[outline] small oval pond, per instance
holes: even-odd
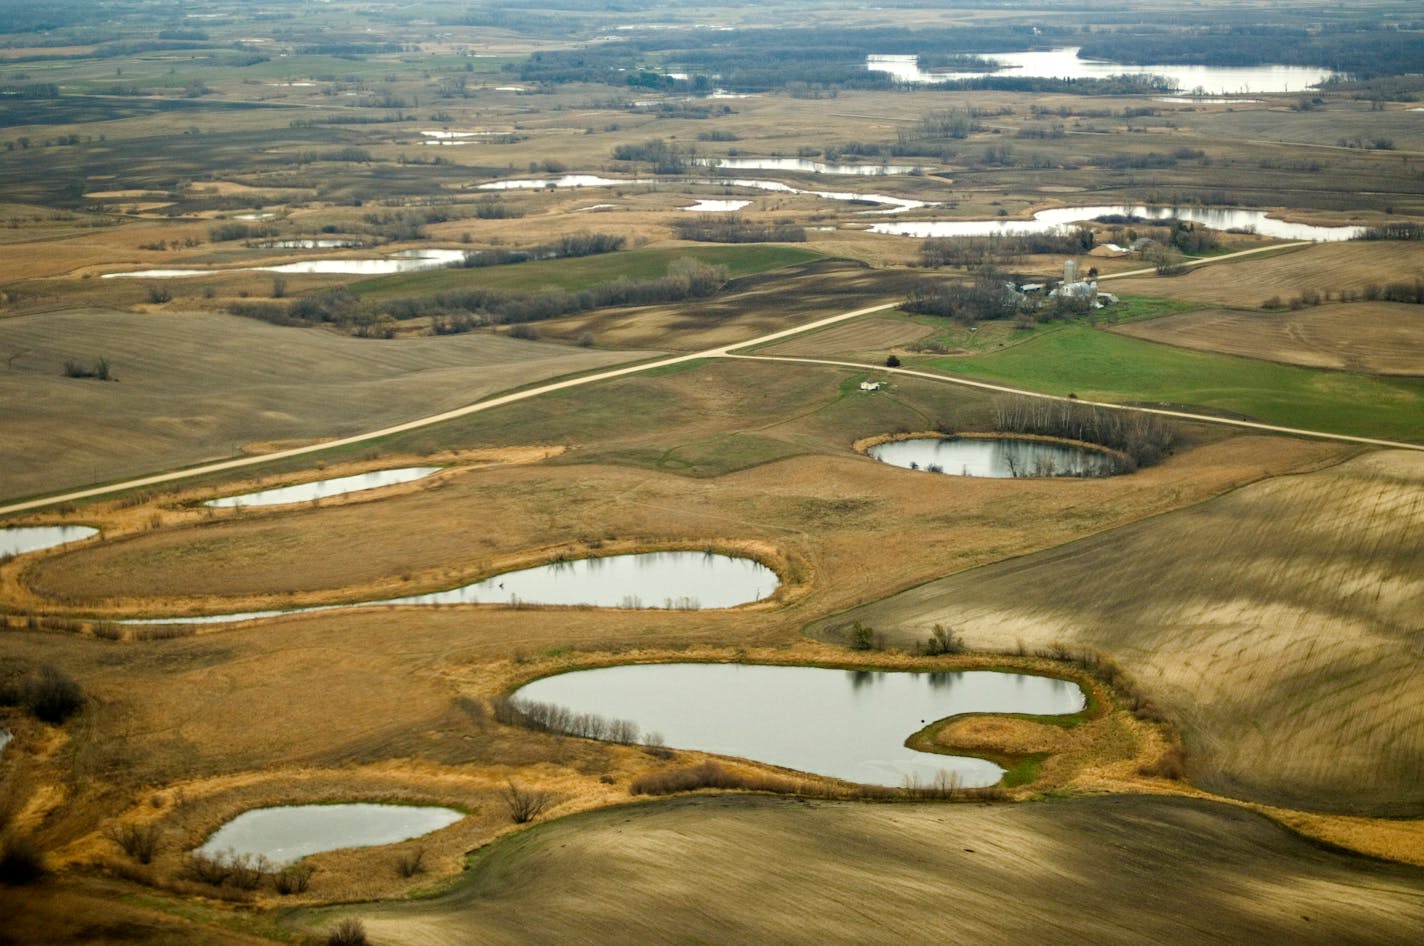
[[[508,604],[586,606],[609,608],[694,610],[706,608],[729,608],[770,597],[780,585],[776,572],[756,560],[706,552],[676,551],[618,555],[559,562],[500,574],[482,581],[443,591],[348,604],[199,616],[121,620],[120,624],[213,624],[343,608],[394,605]]]
[[[209,855],[219,855],[230,851],[238,855],[262,856],[277,864],[290,863],[310,854],[344,848],[362,847],[393,843],[421,836],[452,824],[465,816],[461,812],[443,807],[364,803],[347,804],[281,806],[247,811],[222,826],[196,851]]]
[[[1116,458],[1107,452],[1069,444],[1013,438],[916,438],[879,444],[867,449],[867,456],[898,467],[955,475],[998,478],[1033,477],[1091,477],[1111,475],[1117,471]]]
[[[91,527],[83,526],[24,526],[0,528],[0,556],[17,555],[53,547],[81,540],[97,534],[99,530]]]
[[[904,746],[905,740],[928,723],[962,713],[1066,714],[1081,711],[1086,704],[1082,690],[1074,683],[1053,678],[990,671],[928,672],[850,671],[812,667],[729,664],[643,664],[575,671],[535,681],[515,691],[515,699],[558,705],[580,713],[633,721],[643,732],[658,732],[669,746],[741,757],[864,784],[899,786],[908,780],[929,785],[941,769],[957,775],[964,787],[981,787],[998,783],[1004,771],[989,760],[918,752]]]
[[[439,471],[441,467],[411,467],[375,471],[208,500],[203,505],[213,507],[233,507],[277,505],[301,502],[377,488],[418,480]]]

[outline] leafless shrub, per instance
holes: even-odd
[[[40,879],[46,872],[44,852],[33,838],[26,834],[10,832],[0,839],[0,883],[17,886],[32,883]]]
[[[44,722],[57,724],[62,723],[79,710],[83,705],[84,697],[79,685],[65,673],[52,665],[45,665],[15,686],[6,688],[3,701],[21,704],[36,718]]]
[[[263,879],[270,871],[270,863],[262,854],[254,858],[247,854],[234,856],[230,856],[231,872],[227,881],[234,887],[241,890],[255,890],[260,886]]]
[[[329,931],[326,940],[327,946],[365,946],[368,942],[364,925],[359,919],[348,918],[341,921]]]
[[[652,732],[645,735],[643,741],[644,751],[652,757],[660,759],[671,759],[676,754],[666,746],[665,740],[661,733]]]
[[[507,806],[512,821],[517,824],[527,823],[539,816],[554,800],[552,794],[546,791],[524,788],[509,780],[501,795]]]
[[[1181,746],[1175,745],[1165,750],[1158,759],[1151,763],[1145,764],[1139,768],[1139,774],[1150,777],[1164,778],[1176,781],[1185,778],[1185,752]]]
[[[953,628],[946,628],[939,624],[935,624],[929,638],[921,645],[923,653],[930,655],[950,655],[963,653],[966,648],[961,636]]]
[[[112,826],[105,831],[105,836],[112,841],[131,858],[141,864],[149,865],[157,851],[161,837],[160,827],[155,823],[144,824],[129,822]]]
[[[425,872],[425,867],[423,861],[425,852],[423,847],[418,847],[413,850],[399,855],[397,859],[397,871],[401,877],[409,878]]]
[[[286,896],[296,893],[303,893],[308,889],[311,878],[315,869],[309,865],[299,863],[286,866],[272,874],[274,888],[279,895]]]
[[[211,855],[200,852],[191,852],[186,856],[182,871],[183,876],[194,881],[216,887],[223,885],[231,873],[228,856],[220,855]]]

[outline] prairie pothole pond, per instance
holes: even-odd
[[[0,528],[0,556],[19,555],[82,540],[98,533],[98,529],[85,526],[24,526]]]
[[[734,607],[771,597],[781,584],[774,570],[753,559],[699,551],[673,551],[617,555],[556,562],[510,572],[448,590],[349,604],[200,616],[127,620],[123,624],[202,624],[230,622],[356,606],[490,604],[583,606],[607,608],[691,610]]]
[[[1055,678],[993,671],[923,672],[884,672],[796,666],[685,663],[628,665],[570,672],[533,681],[512,694],[516,700],[552,704],[573,712],[630,721],[646,733],[660,733],[668,746],[735,756],[864,784],[898,786],[910,780],[929,785],[941,770],[951,772],[965,788],[997,784],[1005,771],[989,760],[915,752],[903,743],[930,722],[963,713],[1071,714],[1085,708],[1085,695],[1075,683]]]
[[[952,475],[998,478],[1034,477],[1093,477],[1108,476],[1118,472],[1119,460],[1113,454],[1086,446],[1016,438],[940,438],[927,437],[886,442],[871,447],[865,452],[873,458],[898,467]]]
[[[237,816],[211,835],[197,852],[216,856],[229,852],[239,855],[262,856],[278,865],[292,862],[311,854],[338,849],[389,844],[421,836],[452,824],[465,816],[462,812],[444,807],[365,803],[284,806],[254,809]]]
[[[441,467],[408,467],[364,473],[208,500],[203,505],[213,507],[237,507],[279,505],[301,502],[373,489],[418,480],[439,471]]]

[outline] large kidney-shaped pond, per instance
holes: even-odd
[[[945,438],[917,438],[883,443],[870,447],[866,453],[873,458],[898,467],[955,475],[997,478],[1064,476],[1082,477],[1111,475],[1116,471],[1117,461],[1113,455],[1101,450],[1061,443],[1009,438],[979,439]]]
[[[741,757],[864,784],[898,786],[908,781],[930,784],[942,769],[956,775],[964,787],[981,787],[998,783],[1004,770],[988,760],[917,752],[903,745],[906,739],[930,722],[961,713],[1069,714],[1083,710],[1086,697],[1075,683],[1053,678],[991,671],[929,672],[852,671],[812,667],[690,663],[629,665],[571,672],[537,680],[515,691],[516,700],[556,704],[574,712],[632,721],[644,732],[658,732],[669,746]]]
[[[350,604],[186,617],[125,620],[123,624],[205,624],[241,621],[304,612],[331,610],[344,607],[391,605],[519,604],[691,610],[706,608],[729,608],[770,597],[780,585],[775,571],[752,559],[705,552],[672,551],[618,555],[559,562],[508,572],[478,582],[447,590]]]
[[[346,804],[283,806],[250,810],[229,821],[207,839],[197,852],[212,856],[227,854],[262,856],[279,865],[295,861],[310,854],[331,850],[387,844],[418,837],[447,826],[465,817],[461,812],[449,808],[389,804],[354,803]]]

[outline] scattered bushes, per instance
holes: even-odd
[[[555,801],[554,796],[548,791],[524,788],[509,780],[501,795],[506,804],[512,821],[517,824],[524,824],[533,820]]]
[[[272,876],[274,889],[279,895],[286,896],[296,893],[302,893],[307,891],[314,868],[305,864],[298,863],[286,866],[276,872]]]
[[[239,890],[250,891],[257,889],[265,876],[272,872],[270,862],[260,855],[255,858],[248,854],[237,854],[232,851],[215,854],[193,852],[187,855],[183,867],[183,873],[186,878],[214,887],[229,885]]]
[[[51,665],[44,665],[32,674],[17,681],[10,681],[0,688],[0,705],[21,705],[36,718],[44,722],[55,724],[63,723],[82,708],[84,701],[83,691],[76,682],[61,670]]]
[[[859,651],[884,650],[886,645],[884,635],[878,633],[873,629],[857,621],[852,624],[847,633],[848,647],[853,650]]]
[[[111,380],[110,363],[103,357],[99,357],[91,366],[75,360],[66,360],[64,364],[64,376],[71,378],[91,378],[103,381]]]
[[[154,823],[141,824],[129,822],[111,827],[105,831],[105,836],[112,841],[130,857],[139,863],[146,865],[150,863],[158,849],[161,836],[160,827]]]
[[[423,847],[418,847],[413,850],[399,855],[396,864],[398,874],[404,878],[409,878],[425,872],[424,857],[425,852]]]
[[[29,835],[16,832],[7,832],[0,840],[0,883],[17,886],[32,883],[40,879],[46,872],[44,853],[37,843]]]
[[[946,628],[939,624],[934,624],[931,636],[918,646],[923,653],[930,656],[959,654],[965,652],[966,648],[961,636],[955,630]]]
[[[327,946],[365,946],[368,942],[364,925],[359,919],[348,918],[341,921],[329,931],[326,941]]]
[[[1164,778],[1176,781],[1185,778],[1185,754],[1183,748],[1175,745],[1166,749],[1156,761],[1142,766],[1138,770],[1139,774],[1150,777]]]

